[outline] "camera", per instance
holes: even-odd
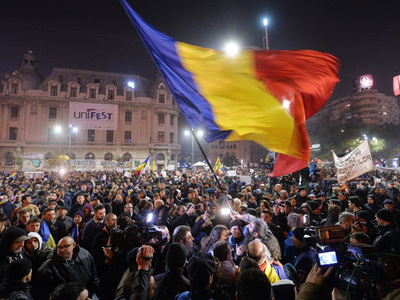
[[[316,258],[318,266],[322,268],[335,267],[333,286],[349,292],[351,299],[381,299],[377,288],[377,284],[383,284],[386,279],[386,273],[385,266],[380,258],[374,254],[377,250],[369,245],[353,245],[344,243],[345,233],[341,226],[310,226],[305,228],[304,242],[305,246],[316,250]]]

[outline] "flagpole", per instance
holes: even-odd
[[[219,188],[223,194],[223,197],[227,205],[231,212],[233,212],[231,205],[229,203],[225,193],[224,192],[219,180],[216,175],[212,167],[210,162],[207,157],[204,150],[201,145],[193,129],[191,131],[194,138],[198,146],[210,169]]]

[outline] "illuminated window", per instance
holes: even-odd
[[[85,159],[90,160],[94,160],[95,159],[95,155],[92,153],[90,152],[85,155]]]

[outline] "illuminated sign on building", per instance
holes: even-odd
[[[398,75],[393,78],[393,87],[394,95],[396,96],[400,95],[400,75]]]
[[[367,89],[371,89],[373,86],[373,78],[371,74],[368,74],[357,77],[353,82],[353,86],[357,91],[361,91]]]

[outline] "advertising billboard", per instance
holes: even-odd
[[[81,129],[111,130],[117,130],[118,105],[104,104],[97,104],[77,102],[69,102],[69,122],[72,126],[76,126]]]
[[[373,77],[371,74],[367,74],[357,77],[353,82],[353,87],[359,91],[367,89],[371,89],[373,86]]]

